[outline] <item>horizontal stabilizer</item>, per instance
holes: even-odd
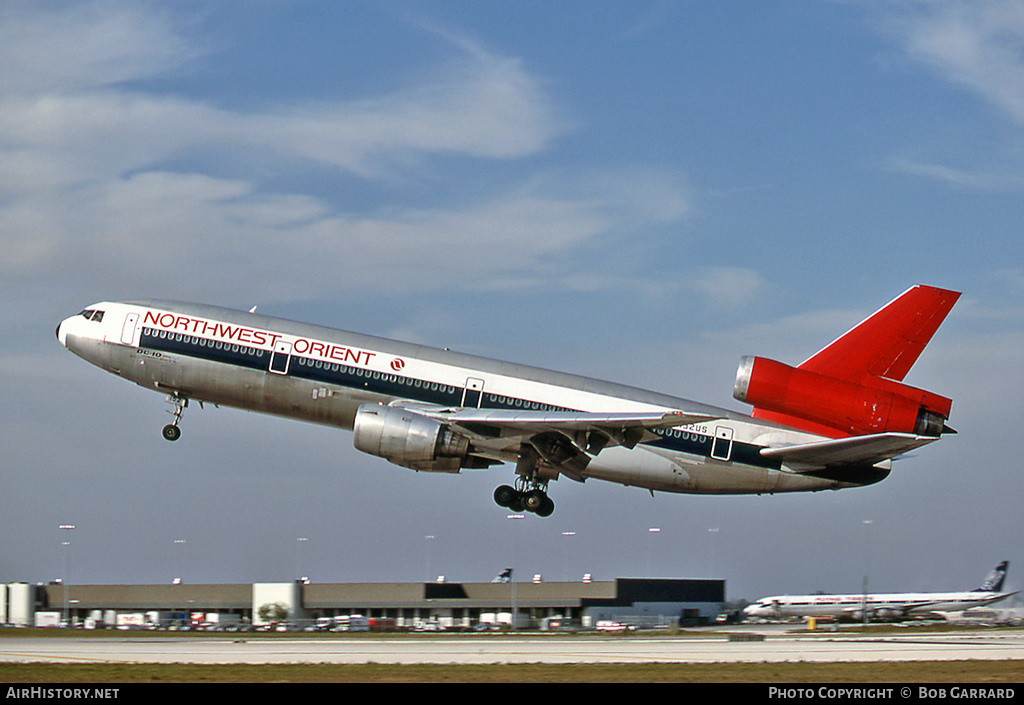
[[[937,437],[925,437],[912,434],[894,433],[885,433],[860,436],[775,448],[765,448],[760,451],[762,456],[779,459],[798,472],[807,471],[828,467],[854,465],[872,465],[898,456],[935,441]]]

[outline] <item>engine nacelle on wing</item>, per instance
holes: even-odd
[[[907,614],[901,610],[892,608],[869,608],[867,611],[867,617],[869,621],[892,621],[907,619]],[[864,621],[865,613],[863,609],[858,609],[845,614],[845,619],[855,622],[860,622]]]
[[[951,410],[951,400],[929,392],[869,374],[859,383],[839,379],[789,366],[773,360],[757,357],[743,357],[737,373],[734,398],[753,405],[757,409],[808,422],[851,435],[898,432],[937,436],[947,430],[944,423]]]
[[[448,426],[406,409],[365,403],[357,411],[354,423],[354,445],[360,451],[386,459],[395,464],[417,470],[436,472],[459,472],[469,451],[469,438],[452,432]]]

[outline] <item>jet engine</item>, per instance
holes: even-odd
[[[908,615],[902,610],[891,608],[882,607],[880,608],[869,608],[867,611],[867,619],[870,621],[893,621],[906,619]],[[851,621],[856,622],[864,621],[866,612],[862,609],[857,609],[847,614],[845,618]]]
[[[879,608],[874,610],[870,613],[874,618],[882,620],[897,620],[906,618],[906,613],[902,610],[891,608]]]
[[[806,430],[821,431],[817,426],[836,431],[835,435],[859,435],[889,432],[913,433],[918,435],[935,436],[952,431],[945,426],[953,401],[942,396],[867,373],[860,381],[849,381],[790,366],[770,359],[758,357],[743,357],[737,373],[733,397],[755,407],[755,416],[776,420]]]
[[[354,423],[354,445],[360,451],[383,458],[395,464],[421,471],[458,473],[469,453],[469,439],[451,431],[447,425],[400,407],[392,407],[373,404],[363,404],[358,408]]]

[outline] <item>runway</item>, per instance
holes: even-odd
[[[868,636],[833,634],[767,634],[763,641],[731,641],[728,636],[624,637],[566,636],[461,636],[381,638],[242,638],[141,636],[137,637],[11,638],[0,641],[0,662],[101,663],[284,664],[506,664],[529,663],[556,664],[826,662],[843,662],[1024,659],[1024,631],[982,631],[951,634]]]

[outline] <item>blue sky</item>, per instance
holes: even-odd
[[[488,580],[517,553],[521,574],[610,577],[642,574],[727,578],[731,598],[792,591],[859,590],[866,562],[879,590],[972,588],[999,559],[1020,563],[1019,462],[1014,448],[1024,384],[1024,78],[1024,10],[1015,2],[402,2],[382,2],[8,2],[0,6],[0,294],[1,443],[6,487],[0,498],[0,580],[45,581],[62,571],[58,524],[75,523],[71,580],[88,582],[237,581],[291,579],[297,560],[313,580],[419,580],[442,572],[454,580]],[[162,442],[163,401],[74,359],[53,340],[57,321],[98,300],[161,297],[217,303],[630,383],[739,410],[730,392],[739,356],[758,353],[795,364],[917,282],[965,292],[907,382],[953,397],[955,436],[905,459],[880,486],[823,495],[733,498],[657,495],[608,485],[555,483],[555,516],[510,523],[489,497],[511,468],[450,478],[411,473],[353,450],[350,434],[223,409],[188,409],[182,442]]]

